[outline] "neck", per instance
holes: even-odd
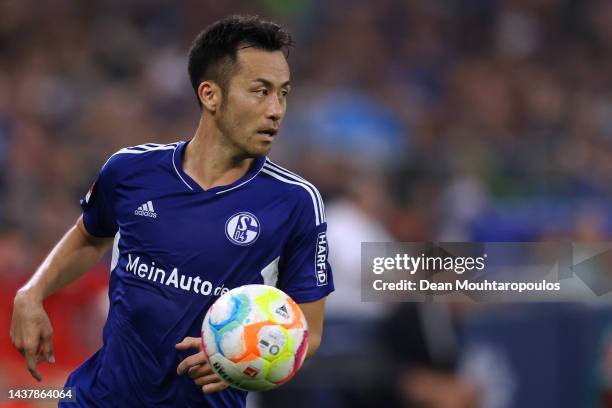
[[[227,140],[220,130],[212,124],[210,119],[205,121],[201,118],[197,129],[193,138],[186,147],[183,160],[183,170],[205,190],[219,186],[231,184],[245,175],[251,166],[255,159],[242,157],[238,154],[232,146],[228,145]]]

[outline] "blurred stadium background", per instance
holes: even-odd
[[[288,386],[250,399],[251,407],[433,407],[557,407],[612,406],[612,313],[609,305],[543,304],[468,307],[464,305],[365,304],[360,302],[360,241],[415,240],[537,241],[544,240],[611,241],[612,226],[612,2],[571,0],[471,0],[375,1],[322,0],[194,1],[147,0],[83,2],[67,1],[0,0],[0,334],[0,388],[34,384],[8,337],[12,296],[80,212],[78,203],[107,157],[122,146],[190,139],[199,114],[186,72],[186,52],[194,36],[208,23],[232,13],[253,13],[284,23],[294,35],[297,43],[289,58],[294,85],[285,122],[271,157],[316,183],[326,199],[331,255],[337,290],[329,300],[324,344],[317,355]],[[57,364],[43,367],[44,386],[62,385],[68,373],[99,346],[107,308],[108,259],[78,282],[45,302],[54,326]]]

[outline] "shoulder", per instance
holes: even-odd
[[[135,162],[151,160],[155,161],[155,159],[165,157],[172,154],[177,147],[182,142],[173,142],[175,143],[166,144],[148,143],[135,146],[125,147],[116,152],[111,155],[103,167],[110,166],[115,166],[123,164],[134,164]]]
[[[125,147],[119,150],[110,156],[101,168],[99,175],[99,179],[110,186],[117,184],[127,176],[137,174],[148,174],[152,168],[158,167],[160,163],[170,162],[175,150],[181,142],[174,142],[176,143],[164,144],[148,143],[136,146]]]
[[[167,157],[172,155],[177,147],[182,142],[175,142],[168,144],[147,143],[135,146],[125,147],[112,154],[104,164],[102,170],[113,172],[121,170],[128,167],[133,169],[134,166],[154,164],[160,160],[165,160]]]
[[[272,181],[276,187],[286,192],[288,197],[295,202],[295,204],[306,212],[311,214],[314,218],[317,226],[326,221],[323,200],[319,191],[312,183],[295,173],[273,162],[267,158],[261,170],[262,175]]]

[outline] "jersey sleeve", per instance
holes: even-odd
[[[88,232],[97,237],[112,237],[116,234],[118,227],[113,206],[113,201],[115,182],[113,175],[113,168],[116,164],[113,156],[112,156],[101,169],[95,181],[91,186],[85,197],[80,200],[80,204],[83,212],[83,222]]]
[[[281,264],[279,278],[279,288],[288,294],[298,303],[313,302],[325,297],[334,290],[331,266],[328,261],[327,223],[325,222],[323,204],[318,192],[314,190],[317,198],[305,197],[298,204],[292,232],[288,239]]]

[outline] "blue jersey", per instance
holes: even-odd
[[[174,346],[187,336],[200,337],[201,325],[206,311],[219,296],[233,288],[247,284],[266,284],[278,287],[299,303],[317,301],[333,291],[331,271],[327,258],[326,220],[321,196],[313,185],[264,157],[257,159],[243,177],[230,185],[204,190],[182,170],[182,157],[187,141],[167,145],[149,144],[123,149],[111,156],[101,170],[95,183],[81,202],[84,225],[90,234],[100,237],[114,237],[109,288],[110,309],[103,333],[103,347],[69,376],[66,386],[76,387],[77,406],[96,407],[162,407],[245,407],[246,393],[232,388],[206,396],[187,374],[176,375],[177,365],[196,350],[177,351]]]

